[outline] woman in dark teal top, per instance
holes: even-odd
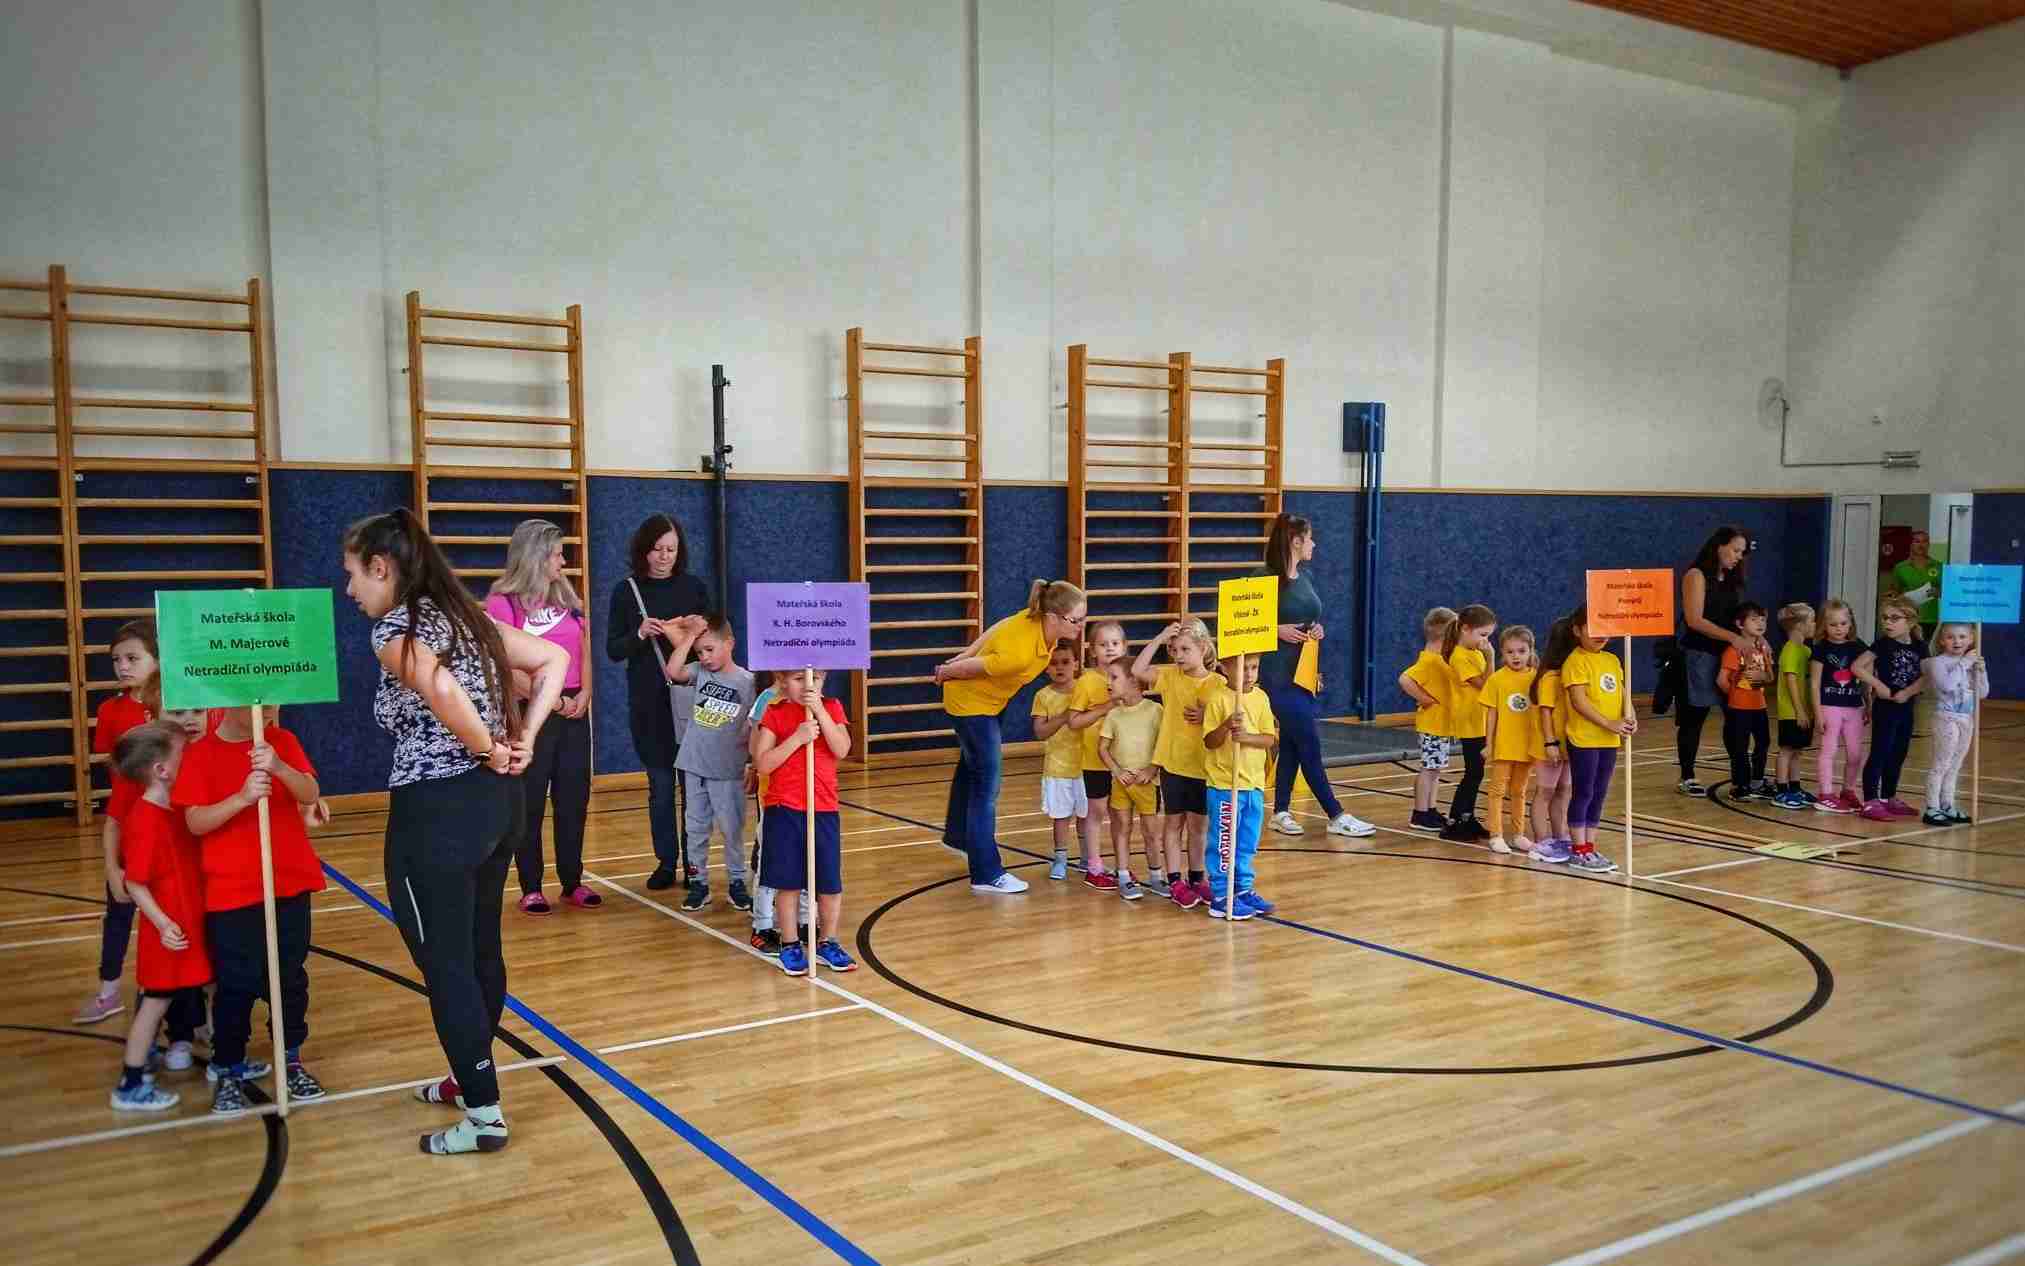
[[[1267,694],[1281,733],[1272,823],[1275,830],[1286,835],[1303,835],[1304,829],[1290,811],[1293,783],[1297,769],[1330,819],[1328,833],[1356,837],[1373,835],[1376,828],[1344,811],[1322,767],[1316,693],[1294,680],[1304,644],[1323,639],[1322,605],[1309,577],[1301,572],[1301,565],[1312,559],[1315,547],[1312,525],[1303,517],[1283,513],[1277,516],[1266,545],[1263,575],[1278,576],[1278,648],[1260,656],[1259,681]]]

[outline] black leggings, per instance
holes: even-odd
[[[1683,693],[1677,706],[1676,725],[1677,758],[1682,781],[1696,781],[1698,752],[1703,726],[1711,710],[1707,707],[1695,707],[1687,703]]]
[[[1464,773],[1455,790],[1450,807],[1451,820],[1475,816],[1477,798],[1485,770],[1486,738],[1480,736],[1457,739],[1464,761]]]
[[[481,766],[450,778],[427,780],[391,789],[384,858],[388,899],[401,934],[424,977],[437,1034],[468,1107],[496,1105],[500,1096],[490,1045],[503,1011],[506,987],[500,919],[520,789],[512,781]]]
[[[1910,702],[1896,703],[1879,699],[1872,704],[1872,729],[1869,753],[1863,770],[1864,800],[1896,799],[1901,772],[1907,757],[1914,727],[1914,705]]]
[[[124,976],[124,963],[136,911],[135,903],[117,900],[108,884],[106,888],[106,907],[102,920],[100,972],[100,981],[107,983],[117,983]]]
[[[530,766],[521,777],[525,822],[515,839],[514,858],[522,892],[540,891],[544,879],[543,832],[545,811],[552,794],[554,805],[554,850],[557,876],[565,896],[581,883],[583,846],[591,784],[590,724],[588,716],[571,719],[552,712],[538,733]]]

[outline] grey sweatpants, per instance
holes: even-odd
[[[747,880],[744,832],[745,796],[742,778],[710,779],[683,771],[684,791],[686,800],[687,860],[705,884],[709,882],[708,856],[713,822],[721,829],[724,845],[725,866],[729,881],[743,883]]]

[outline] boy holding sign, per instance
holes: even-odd
[[[817,670],[776,670],[773,678],[778,697],[761,718],[753,747],[758,774],[768,780],[761,830],[770,844],[762,851],[760,886],[774,892],[776,925],[784,934],[779,959],[782,972],[797,977],[811,971],[811,955],[801,942],[796,912],[801,891],[813,881],[817,912],[815,960],[834,971],[854,971],[857,965],[836,939],[841,913],[841,838],[835,764],[850,751],[851,742],[841,702],[822,697],[825,673]],[[813,802],[815,876],[809,876],[805,850],[792,845],[805,836]],[[813,751],[814,786],[807,776],[805,747]]]
[[[1269,759],[1278,746],[1278,727],[1265,693],[1258,689],[1258,656],[1238,654],[1223,661],[1224,680],[1238,684],[1236,691],[1218,682],[1203,698],[1203,717],[1208,816],[1212,835],[1206,847],[1211,895],[1209,910],[1211,918],[1242,920],[1272,912],[1274,905],[1253,891],[1253,866],[1264,818],[1264,791]],[[1224,851],[1235,831],[1235,848],[1229,872],[1225,870]]]

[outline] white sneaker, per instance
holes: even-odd
[[[1494,836],[1487,842],[1490,851],[1496,854],[1509,854],[1514,851],[1507,843],[1502,836]]]
[[[1004,872],[992,882],[983,884],[973,883],[969,886],[974,893],[994,895],[999,894],[1014,894],[1028,891],[1030,884],[1009,872]]]
[[[1530,854],[1535,844],[1530,838],[1521,835],[1513,838],[1512,845],[1514,851],[1521,854]]]
[[[192,1067],[193,1061],[192,1043],[185,1041],[178,1041],[170,1043],[163,1060],[163,1067],[170,1071],[185,1071]]]
[[[1377,827],[1358,818],[1346,811],[1340,814],[1331,821],[1327,829],[1328,834],[1360,838],[1375,835]]]
[[[1305,834],[1305,829],[1295,818],[1291,812],[1284,811],[1274,815],[1271,821],[1272,829],[1281,834],[1291,836],[1300,836]]]

